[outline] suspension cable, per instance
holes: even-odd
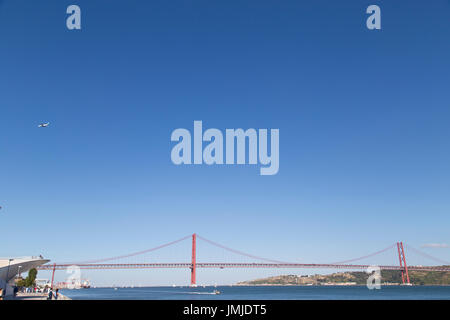
[[[244,252],[227,247],[213,241],[207,239],[197,234],[197,237],[204,241],[205,241],[213,245],[221,248],[234,253],[245,256],[255,259],[269,262],[274,263],[278,263],[285,264],[289,262],[283,262],[281,261],[268,259],[249,254]]]
[[[430,259],[438,262],[441,263],[448,265],[450,265],[450,262],[434,257],[411,246],[405,244],[405,246],[409,249],[410,249],[420,255],[426,257]]]
[[[191,235],[189,235],[174,241],[166,243],[162,245],[156,247],[133,253],[124,255],[107,258],[95,260],[86,261],[75,263],[71,263],[75,265],[78,264],[85,264],[98,263],[108,261],[121,259],[133,256],[141,255],[150,252],[169,246],[187,239],[191,237]]]
[[[392,248],[397,244],[395,243],[383,249],[373,253],[360,257],[352,259],[342,261],[331,263],[332,264],[344,264],[350,262],[356,261],[371,257],[382,253]]]

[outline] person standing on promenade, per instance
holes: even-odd
[[[52,300],[53,296],[53,292],[51,288],[50,288],[48,292],[48,295],[47,300]]]
[[[58,293],[59,289],[57,288],[54,295],[56,301],[58,298]]]

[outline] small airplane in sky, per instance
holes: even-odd
[[[46,127],[48,127],[50,123],[48,122],[46,123],[42,123],[38,125],[39,128]]]

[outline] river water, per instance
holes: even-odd
[[[61,290],[61,293],[73,299],[92,300],[108,300],[112,299],[119,300],[337,300],[357,300],[361,299],[368,300],[380,299],[384,300],[401,299],[411,300],[420,299],[432,300],[437,299],[450,300],[450,286],[383,286],[378,290],[370,290],[364,286],[220,286],[216,287],[200,287],[196,288],[182,287],[168,287],[112,288],[96,288],[73,290]],[[213,290],[219,290],[221,294],[213,294]]]

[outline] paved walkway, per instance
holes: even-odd
[[[19,292],[15,298],[9,297],[4,300],[47,300],[47,298],[48,294],[42,293],[23,293]],[[59,294],[58,300],[71,300],[71,299],[61,294]]]

